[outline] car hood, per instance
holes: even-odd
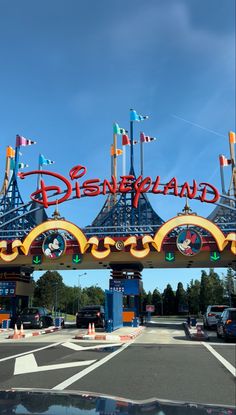
[[[61,391],[38,389],[12,389],[10,390],[0,391],[0,413],[6,415],[10,414],[27,415],[31,414],[58,415],[71,415],[98,414],[102,415],[119,414],[142,414],[146,413],[152,415],[197,415],[216,414],[221,415],[225,414],[232,415],[236,414],[235,408],[228,406],[213,405],[196,403],[161,400],[154,398],[142,401],[138,401],[87,392],[75,391]]]

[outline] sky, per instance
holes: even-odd
[[[139,114],[148,115],[149,119],[134,127],[134,136],[138,139],[141,129],[147,135],[156,137],[157,141],[144,145],[144,175],[160,176],[163,183],[176,176],[180,184],[186,181],[209,182],[221,189],[218,155],[222,154],[229,157],[228,132],[235,129],[235,0],[153,0],[145,1],[137,0],[102,1],[58,0],[34,2],[30,0],[12,1],[0,0],[0,167],[3,179],[5,164],[5,149],[8,144],[14,146],[16,133],[38,142],[35,146],[22,148],[21,161],[30,165],[25,171],[37,168],[39,152],[56,163],[47,168],[66,176],[72,167],[79,164],[87,166],[87,178],[98,177],[102,179],[110,177],[110,146],[112,142],[113,122],[129,130],[129,109],[134,108]],[[162,291],[168,282],[175,289],[180,280],[186,285],[191,279],[200,278],[201,269],[143,270],[144,289],[153,291],[156,287]],[[81,227],[89,225],[103,206],[105,199],[99,196],[96,200],[87,198],[62,204],[59,209],[62,216]],[[148,197],[155,211],[165,220],[172,218],[184,208],[184,200],[168,196],[156,196]],[[64,282],[68,285],[77,285],[79,280],[82,287],[98,283],[103,288],[108,288],[109,271],[85,271],[88,275],[78,278],[78,271],[63,272]],[[190,206],[197,214],[207,217],[213,209],[211,205],[192,201]],[[19,184],[24,201],[29,200],[30,193],[35,190],[35,178]],[[139,150],[135,148],[135,169],[137,175],[140,171]],[[226,182],[230,178],[229,171],[225,170]],[[120,175],[122,162],[120,156],[118,169]],[[47,213],[51,215],[53,211],[50,207]],[[40,273],[35,273],[35,278],[39,277]]]

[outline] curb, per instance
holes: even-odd
[[[209,337],[207,333],[202,329],[202,325],[198,324],[194,327],[188,326],[188,324],[187,323],[183,323],[184,328],[186,336],[187,336],[192,340],[200,341],[204,341],[209,340]]]
[[[89,335],[87,334],[83,335],[83,334],[74,336],[74,339],[85,340],[104,340],[117,342],[118,341],[122,342],[131,340],[138,336],[142,331],[144,328],[144,326],[141,326],[140,329],[129,334],[125,335],[120,335],[108,333],[106,334],[99,334]]]
[[[51,327],[44,330],[34,332],[30,333],[25,333],[21,335],[20,334],[18,339],[23,338],[27,338],[41,335],[46,334],[48,334],[56,331],[61,330],[61,327]],[[13,339],[13,334],[6,337],[9,339]]]

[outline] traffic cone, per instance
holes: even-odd
[[[21,324],[20,331],[19,333],[20,337],[25,337],[24,329],[23,328],[23,324]]]
[[[94,323],[92,323],[92,327],[91,334],[95,334],[95,327]]]
[[[91,323],[89,323],[88,328],[88,333],[86,334],[91,335]]]
[[[14,332],[12,338],[13,339],[18,339],[20,337],[18,331],[16,323],[14,327]]]

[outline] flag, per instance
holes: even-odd
[[[14,158],[15,156],[15,151],[12,147],[8,146],[6,152],[6,156],[9,157]]]
[[[122,144],[123,146],[127,145],[131,145],[131,141],[128,136],[127,134],[123,134],[122,137]],[[133,145],[139,144],[138,143],[138,141],[137,140],[133,140]]]
[[[147,117],[149,116],[144,116],[140,114],[136,114],[138,113],[134,110],[132,108],[130,111],[130,121],[142,121],[149,118]]]
[[[48,165],[56,163],[55,162],[51,160],[47,159],[41,154],[39,154],[39,164],[40,166],[44,165]]]
[[[28,165],[23,163],[19,163],[18,166],[19,169],[26,168],[30,166]]]
[[[236,136],[235,132],[231,131],[229,133],[229,139],[230,143],[236,143]]]
[[[16,147],[25,146],[36,144],[36,142],[19,135],[16,135]]]
[[[115,155],[114,149],[114,146],[112,145],[111,144],[110,155],[113,156]],[[116,155],[118,156],[123,154],[123,151],[120,149],[116,149]]]
[[[125,146],[126,145],[130,145],[131,143],[129,138],[127,134],[123,134],[122,137],[122,145]]]
[[[113,133],[116,134],[123,135],[121,134],[126,134],[127,131],[123,128],[122,127],[121,129],[117,123],[113,123]]]
[[[149,142],[154,141],[157,139],[154,137],[145,136],[145,135],[142,131],[140,134],[140,141],[143,142]]]
[[[224,155],[221,155],[219,156],[220,166],[226,167],[224,166],[227,166],[231,164],[231,160],[227,159]]]

